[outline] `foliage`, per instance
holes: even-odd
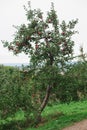
[[[56,85],[58,87],[54,88],[53,92],[54,91],[55,92],[54,101],[61,102],[67,102],[68,103],[72,101],[76,101],[79,100],[78,97],[77,93],[78,83],[76,79],[72,77],[69,76],[71,75],[64,74],[63,76],[59,77],[58,78]]]
[[[27,17],[28,23],[27,25],[24,24],[20,26],[15,27],[17,30],[13,41],[9,43],[10,42],[5,42],[3,41],[4,46],[6,47],[15,54],[17,54],[23,52],[28,55],[30,56],[30,63],[38,67],[39,69],[45,66],[51,65],[52,59],[55,66],[58,66],[58,63],[62,64],[63,63],[69,59],[73,52],[73,49],[74,41],[71,39],[72,35],[76,33],[76,31],[74,31],[74,28],[77,22],[77,20],[73,20],[68,23],[68,25],[64,20],[60,25],[55,9],[54,11],[54,6],[52,2],[51,10],[47,13],[47,16],[44,20],[43,14],[39,8],[39,10],[37,9],[32,10],[29,4],[29,9],[26,9],[26,6],[25,8]]]
[[[69,71],[67,73],[71,78],[72,76],[72,79],[76,80],[77,91],[76,91],[80,100],[81,99],[87,98],[86,94],[87,92],[87,61],[82,61],[84,62],[80,61],[76,62],[78,63],[73,64]],[[73,94],[74,96],[74,93]]]
[[[0,123],[0,129],[2,126],[2,130],[6,127],[7,128],[9,129],[9,127],[13,129],[15,126],[16,128],[17,129],[22,128],[32,124],[31,118],[34,116],[31,114],[35,114],[37,113],[33,113],[37,110],[38,106],[42,101],[45,94],[45,87],[47,83],[47,82],[44,75],[43,80],[45,81],[43,85],[42,82],[42,80],[38,79],[36,78],[38,77],[29,77],[28,72],[26,71],[21,71],[17,68],[12,67],[8,67],[0,66],[0,75],[2,75],[0,78],[0,115],[1,117],[0,121],[2,120],[5,122]],[[53,102],[56,100],[58,104],[59,101],[64,102],[68,102],[66,103],[72,104],[72,107],[74,109],[75,114],[80,112],[79,111],[79,110],[74,108],[73,107],[75,107],[75,103],[74,105],[71,103],[70,102],[74,100],[74,101],[78,100],[82,100],[87,97],[86,95],[87,91],[86,77],[87,71],[86,67],[87,65],[86,61],[84,62],[80,62],[80,61],[71,65],[70,65],[64,75],[59,74],[54,83],[54,86],[57,86],[52,89],[50,100],[51,107],[55,107],[51,105],[55,103]],[[28,120],[17,120],[13,120],[13,114],[19,110],[21,110],[25,111],[25,115],[24,115],[26,119],[28,118]],[[67,108],[65,107],[66,110],[62,109],[59,104],[57,111],[61,116],[60,111],[64,114],[64,110],[65,111],[69,112],[68,107],[70,105],[67,105]],[[85,109],[85,105],[84,104],[84,108],[80,108],[81,106],[79,105],[81,104],[77,105],[80,109],[81,110],[80,111]],[[39,73],[39,77],[40,79],[43,74],[44,73]],[[75,120],[73,116],[71,117],[70,118],[70,123],[71,121],[71,120]],[[6,118],[11,115],[11,120],[9,120]],[[46,122],[47,121],[49,117],[46,117]],[[36,85],[35,87],[31,87],[32,85]],[[47,115],[48,111],[46,108],[46,113]],[[64,116],[61,120],[63,119],[66,120]],[[30,82],[33,80],[30,80],[34,78],[33,82]],[[38,86],[41,86],[41,85],[43,86],[38,88]],[[55,113],[56,112],[56,108],[52,108],[55,109]],[[54,113],[51,111],[50,109],[50,113]],[[82,118],[83,118],[85,114],[81,117]],[[79,117],[80,119],[79,115],[76,117]],[[69,118],[70,117],[66,116],[67,117]],[[69,122],[69,120],[66,121]],[[26,123],[28,121],[27,125]],[[45,127],[44,125],[43,129]],[[35,81],[37,80],[38,82]],[[43,90],[43,94],[42,92]],[[78,93],[79,91],[79,95]],[[30,117],[30,121],[29,119]]]
[[[32,104],[31,106],[30,89],[28,82],[28,80],[26,80],[24,74],[22,74],[18,68],[8,67],[0,66],[0,76],[1,74],[0,79],[0,115],[1,119],[3,119],[7,117],[9,117],[7,116],[13,114],[17,111],[21,109],[25,111],[27,111],[31,112],[31,107],[33,110]],[[28,79],[30,78],[28,77],[27,77]]]

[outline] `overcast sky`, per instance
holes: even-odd
[[[8,49],[4,48],[1,42],[1,40],[6,40],[11,41],[13,37],[15,30],[13,27],[13,25],[19,25],[25,23],[26,23],[26,18],[25,11],[23,7],[23,5],[26,5],[27,7],[27,0],[0,0],[0,63],[28,63],[28,57],[23,54],[21,54],[18,56],[14,56],[13,53],[8,51]],[[74,37],[75,45],[74,50],[76,55],[77,54],[79,53],[79,46],[82,45],[83,45],[85,53],[86,52],[87,52],[87,32],[87,15],[86,17],[87,9],[87,0],[31,0],[31,7],[34,8],[39,8],[44,12],[45,12],[49,11],[51,4],[51,2],[54,2],[55,8],[55,9],[57,12],[60,22],[63,20],[67,21],[78,18],[79,19],[79,23],[76,26],[76,30],[80,31],[79,32],[79,34],[76,34]]]

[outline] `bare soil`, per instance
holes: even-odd
[[[87,130],[87,120],[82,120],[84,121],[81,121],[77,123],[75,123],[71,126],[65,128],[62,130]]]

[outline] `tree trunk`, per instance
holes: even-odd
[[[46,106],[49,100],[50,93],[51,91],[52,85],[48,85],[47,87],[45,96],[41,105],[39,109],[38,110],[38,111],[35,122],[36,126],[40,121],[41,123],[41,114],[44,109]],[[52,56],[51,52],[49,52],[50,64],[52,66],[54,59],[53,58],[53,54]]]
[[[41,114],[44,109],[46,106],[49,100],[49,98],[52,86],[50,85],[49,85],[46,90],[46,93],[42,103],[39,109],[38,108],[38,112],[35,120],[35,125],[37,125],[41,120]]]

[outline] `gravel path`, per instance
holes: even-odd
[[[87,130],[87,120],[82,120],[84,121],[81,121],[77,123],[76,123],[73,125],[69,127],[64,128],[63,130]]]

